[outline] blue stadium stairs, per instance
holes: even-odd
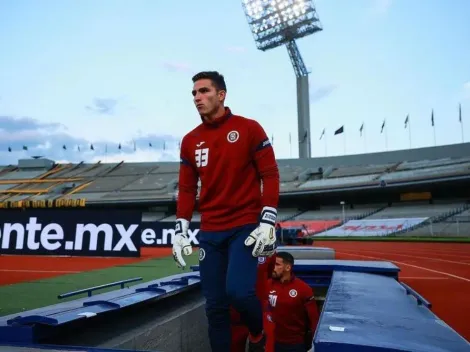
[[[195,345],[190,343],[177,347],[163,348],[160,339],[173,339],[189,341],[206,338],[206,324],[200,319],[204,308],[196,304],[186,309],[182,309],[183,302],[189,306],[193,302],[201,302],[198,266],[194,266],[190,272],[132,286],[101,294],[93,295],[93,291],[87,291],[88,296],[71,301],[0,318],[0,352],[12,351],[49,352],[67,351],[98,352],[125,351],[158,351],[163,352],[182,351],[208,351],[195,346],[205,343],[201,340]],[[399,281],[399,268],[390,262],[371,261],[323,260],[296,260],[294,272],[315,289],[321,314],[319,323],[312,342],[315,352],[348,352],[353,351],[376,352],[466,352],[470,351],[470,343],[456,332],[433,313],[431,303],[410,287]],[[141,342],[128,336],[140,331]],[[162,323],[154,329],[152,319],[160,319]],[[132,343],[123,344],[118,341],[127,337]],[[199,309],[197,317],[194,312]]]

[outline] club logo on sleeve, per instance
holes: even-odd
[[[261,264],[265,263],[266,261],[266,257],[258,257],[258,263]]]
[[[235,131],[230,131],[227,136],[227,138],[228,142],[233,143],[235,143],[239,138],[239,132],[234,130]]]
[[[293,298],[295,298],[297,295],[297,291],[295,289],[291,289],[289,292],[289,296]]]
[[[203,261],[205,257],[205,250],[202,248],[200,248],[199,251],[199,261]]]

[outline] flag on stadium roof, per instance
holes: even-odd
[[[344,132],[344,125],[342,126],[334,132],[334,135],[336,135],[340,134]]]

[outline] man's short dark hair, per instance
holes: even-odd
[[[193,76],[192,79],[193,83],[194,83],[199,80],[203,79],[207,79],[211,80],[213,84],[218,91],[222,90],[226,92],[227,91],[226,86],[225,80],[223,75],[216,71],[202,71]]]
[[[276,253],[276,257],[282,258],[282,259],[285,264],[290,264],[292,267],[294,264],[294,257],[289,252],[281,251]]]

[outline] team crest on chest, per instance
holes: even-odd
[[[291,289],[289,292],[289,296],[293,298],[297,296],[297,291],[295,289]]]
[[[228,142],[232,143],[236,142],[239,138],[239,132],[234,130],[235,131],[231,131],[227,134],[227,138]]]

